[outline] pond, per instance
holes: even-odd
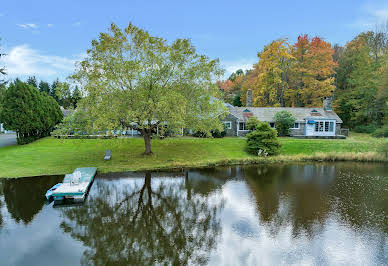
[[[246,265],[313,264],[353,264],[365,265],[388,264],[388,165],[359,163],[324,163],[320,164],[290,164],[243,166],[190,170],[186,172],[130,173],[100,174],[96,177],[85,203],[77,206],[56,206],[46,203],[44,197],[46,190],[59,181],[64,177],[39,177],[0,181],[0,256],[2,265],[42,265],[115,264],[138,265],[165,264]]]

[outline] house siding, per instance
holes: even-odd
[[[335,135],[341,135],[340,130],[341,132],[341,123],[336,123]]]
[[[299,127],[298,129],[294,129],[292,128],[289,130],[290,136],[303,135],[305,135],[305,122],[299,122]]]
[[[234,116],[230,114],[229,114],[222,120],[225,122],[230,121],[232,126],[231,129],[226,129],[226,136],[237,136],[237,118]]]

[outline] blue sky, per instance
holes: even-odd
[[[200,0],[192,1],[133,1],[100,1],[96,0],[60,1],[18,1],[4,1],[0,6],[0,34],[2,49],[9,55],[0,61],[0,66],[6,66],[10,78],[25,78],[30,75],[34,75],[41,79],[52,80],[59,76],[62,80],[74,70],[74,62],[82,58],[90,46],[91,40],[97,38],[99,33],[107,30],[111,21],[124,28],[131,21],[137,26],[147,30],[153,35],[165,38],[171,41],[177,38],[190,38],[200,53],[205,54],[212,58],[219,58],[226,71],[226,76],[239,68],[248,69],[257,59],[256,54],[264,45],[277,38],[286,37],[293,42],[299,34],[306,33],[312,36],[318,35],[333,43],[345,44],[360,32],[373,28],[375,24],[388,20],[388,1],[327,0],[323,1],[304,0],[284,1],[204,1]]]

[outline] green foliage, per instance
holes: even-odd
[[[277,137],[277,131],[269,126],[268,123],[259,121],[255,118],[250,118],[247,123],[247,127],[252,131],[246,135],[247,141],[247,151],[252,154],[260,156],[275,155],[280,152],[280,143]]]
[[[366,133],[370,134],[374,132],[375,132],[378,127],[375,123],[371,123],[373,124],[363,125],[359,125],[354,127],[354,132],[361,133]]]
[[[36,88],[38,88],[38,84],[37,80],[35,76],[32,76],[28,77],[28,78],[26,82],[27,84],[32,86]]]
[[[234,96],[232,105],[237,107],[241,107],[242,105],[241,98],[241,94],[240,90],[237,94],[237,95]]]
[[[388,138],[388,125],[384,125],[384,126],[375,130],[372,134],[372,136],[376,137],[377,138]]]
[[[294,124],[296,120],[290,112],[286,111],[280,111],[275,114],[275,122],[276,128],[280,136],[285,136],[289,135],[289,130]]]
[[[75,135],[81,135],[92,134],[90,126],[90,120],[85,111],[81,110],[76,110],[69,115],[63,119],[62,123],[58,124],[55,129],[55,130],[50,134],[54,136]]]
[[[72,104],[74,109],[78,108],[77,107],[78,102],[81,100],[82,96],[82,95],[78,87],[79,86],[76,86],[72,94],[71,101]]]
[[[63,116],[58,104],[50,97],[46,93],[42,93],[36,88],[19,80],[15,80],[4,92],[2,98],[1,96],[2,107],[0,111],[0,120],[3,124],[5,129],[16,131],[19,144],[26,144],[44,136],[48,136],[53,127],[62,120]]]
[[[138,131],[143,135],[145,143],[145,154],[151,154],[151,137],[156,128],[160,125],[166,125],[168,130],[173,132],[183,128],[189,128],[209,134],[211,130],[222,129],[222,125],[219,119],[213,119],[218,115],[225,112],[225,108],[220,100],[214,98],[218,92],[213,80],[222,74],[218,60],[211,60],[203,55],[198,55],[188,39],[177,39],[169,45],[165,39],[152,36],[147,32],[131,24],[123,30],[112,24],[108,33],[101,33],[98,40],[93,40],[85,60],[80,63],[73,79],[81,85],[82,89],[88,97],[84,99],[83,104],[90,116],[96,118],[92,126],[98,129],[111,129],[119,127],[132,128]]]
[[[382,125],[384,120],[386,104],[388,97],[387,89],[388,81],[387,75],[388,73],[388,46],[381,46],[375,41],[380,38],[380,33],[372,32],[360,33],[355,39],[354,39],[346,45],[346,49],[338,59],[339,65],[337,69],[337,86],[335,108],[337,112],[343,120],[345,125],[359,132],[373,132],[372,124]],[[385,32],[385,38],[388,38]]]
[[[41,92],[45,92],[48,95],[50,95],[50,89],[51,91],[49,83],[44,81],[40,81],[39,85],[39,89]]]
[[[70,87],[70,84],[66,82],[59,82],[56,84],[55,91],[55,98],[58,99],[59,104],[65,108],[66,109],[67,109],[71,106],[72,106],[73,99],[72,101],[72,95]]]

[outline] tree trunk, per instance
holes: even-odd
[[[151,147],[151,137],[152,133],[150,133],[144,130],[143,133],[144,140],[145,144],[145,150],[144,154],[146,155],[150,155],[152,154]]]

